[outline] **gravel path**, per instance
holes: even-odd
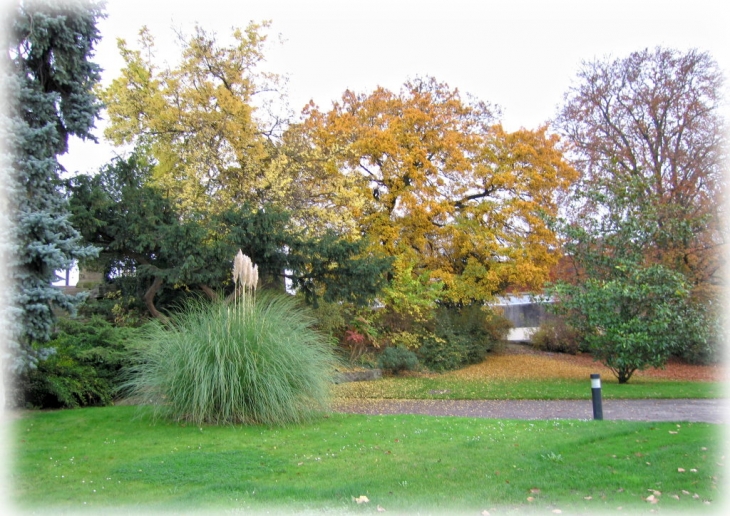
[[[378,415],[391,414],[416,414],[440,416],[454,416],[517,419],[593,419],[592,400],[388,400],[360,399],[336,401],[333,408],[337,412]],[[603,400],[603,420],[663,421],[721,423],[728,423],[726,399],[638,399],[636,400]]]

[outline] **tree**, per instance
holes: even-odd
[[[99,67],[91,61],[94,48],[100,37],[96,27],[97,20],[103,16],[102,4],[94,1],[62,2],[47,0],[21,1],[11,13],[5,40],[6,48],[2,55],[4,92],[7,96],[7,119],[3,122],[6,144],[11,157],[6,179],[6,200],[10,217],[12,248],[8,263],[14,283],[11,349],[15,356],[11,366],[17,370],[33,366],[38,358],[31,348],[32,341],[44,342],[49,339],[54,319],[52,306],[73,312],[80,298],[68,296],[50,284],[57,279],[55,271],[70,267],[73,261],[94,256],[94,248],[83,244],[79,234],[70,223],[67,202],[60,188],[61,167],[56,157],[66,152],[70,135],[94,140],[91,132],[100,107],[92,91],[99,78]]]
[[[690,225],[669,224],[644,195],[643,178],[631,178],[628,183],[611,185],[611,208],[600,217],[586,217],[579,221],[559,221],[555,229],[563,238],[564,251],[574,265],[574,276],[561,279],[549,291],[556,303],[549,306],[568,317],[570,324],[584,334],[595,358],[600,360],[615,372],[621,384],[629,380],[635,369],[663,366],[670,355],[680,355],[693,362],[707,363],[717,359],[717,352],[723,340],[719,319],[720,302],[712,297],[699,301],[692,294],[692,285],[684,273],[657,262],[655,253],[649,252],[664,231],[677,235],[693,229]],[[607,197],[600,191],[589,190],[580,194],[586,205],[603,205]]]
[[[240,248],[258,265],[263,284],[283,286],[285,277],[313,303],[321,296],[328,300],[344,300],[363,303],[373,298],[380,288],[389,265],[387,260],[377,259],[364,252],[365,240],[355,241],[343,239],[332,233],[326,233],[316,238],[304,236],[290,224],[288,214],[274,205],[259,207],[247,205],[211,212],[202,209],[183,212],[151,179],[155,169],[143,156],[134,153],[127,159],[117,158],[93,176],[80,175],[70,180],[71,202],[74,223],[83,229],[84,239],[102,249],[96,264],[110,278],[132,277],[151,315],[164,319],[155,301],[165,289],[181,292],[197,289],[214,298],[231,291],[231,261]]]
[[[609,279],[590,278],[576,285],[561,282],[552,289],[551,294],[559,300],[559,311],[566,315],[571,325],[581,331],[595,359],[599,360],[615,374],[620,384],[627,383],[635,371],[650,367],[662,367],[670,356],[678,350],[689,332],[687,322],[691,313],[687,301],[689,289],[684,276],[661,265],[645,267],[633,267],[629,263],[617,266],[613,277]]]
[[[721,340],[718,318],[720,272],[722,261],[723,166],[726,156],[726,138],[720,113],[722,74],[710,55],[694,50],[685,53],[661,48],[636,52],[623,59],[607,59],[584,63],[577,85],[569,90],[556,123],[570,144],[570,158],[582,175],[572,193],[571,220],[561,223],[566,253],[575,263],[574,285],[558,284],[556,292],[571,308],[593,340],[595,353],[605,361],[612,360],[606,353],[619,353],[623,365],[618,370],[619,380],[628,380],[633,366],[662,365],[671,353],[704,360],[713,355]],[[632,297],[644,292],[651,301],[649,305]],[[679,301],[675,292],[690,292]],[[667,285],[661,286],[654,279],[663,278]]]
[[[584,63],[575,86],[569,90],[557,119],[558,126],[571,145],[571,159],[582,175],[577,191],[592,191],[601,195],[581,196],[579,218],[596,213],[609,214],[617,211],[616,203],[653,235],[645,241],[645,252],[652,255],[652,259],[686,275],[696,291],[718,283],[723,241],[720,222],[724,206],[722,194],[724,187],[723,168],[726,157],[725,123],[719,113],[723,77],[717,64],[707,53],[691,50],[683,53],[675,50],[657,48],[632,53],[627,58],[598,60]],[[631,197],[635,204],[624,202]],[[643,223],[641,213],[647,214]]]
[[[428,273],[427,281],[443,282],[443,300],[455,303],[484,301],[508,285],[540,286],[558,257],[555,236],[547,225],[544,215],[556,213],[555,190],[566,189],[576,174],[557,149],[557,137],[547,135],[546,128],[508,133],[495,123],[495,109],[484,103],[467,97],[430,77],[407,82],[398,94],[379,87],[369,95],[346,92],[328,113],[310,105],[305,111],[305,122],[291,129],[316,165],[300,173],[303,183],[313,176],[312,189],[332,212],[349,211],[358,223],[357,231],[370,236],[376,252],[400,258],[400,271],[418,278]]]
[[[155,165],[154,182],[184,210],[205,208],[212,211],[246,203],[258,206],[272,203],[284,206],[292,181],[288,174],[284,155],[277,150],[276,139],[283,121],[274,115],[265,119],[260,108],[265,94],[276,93],[276,76],[257,71],[257,67],[263,59],[263,48],[266,38],[262,33],[266,26],[251,23],[245,30],[236,29],[233,33],[234,44],[222,46],[213,35],[198,27],[191,36],[179,35],[182,51],[181,60],[173,66],[156,64],[153,35],[144,27],[140,32],[140,50],[131,50],[122,39],[118,44],[125,65],[120,76],[99,94],[105,103],[110,123],[104,134],[116,144],[134,144],[138,150],[144,150]]]

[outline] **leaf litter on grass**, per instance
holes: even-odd
[[[579,391],[581,396],[585,395],[584,390],[576,391],[575,387],[595,373],[599,373],[608,383],[618,385],[612,372],[587,354],[571,355],[560,353],[538,351],[528,345],[511,343],[502,352],[488,355],[481,363],[468,366],[458,370],[442,373],[419,371],[384,377],[375,381],[349,382],[337,384],[332,392],[336,407],[334,411],[349,411],[347,407],[354,404],[360,410],[367,399],[382,403],[396,400],[417,399],[429,403],[444,399],[545,399],[573,398]],[[634,378],[640,379],[633,384],[643,384],[638,394],[648,398],[671,396],[689,398],[696,397],[703,398],[712,389],[719,389],[724,378],[724,369],[720,366],[703,366],[678,363],[674,361],[669,363],[665,369],[651,369],[635,373]],[[703,382],[711,382],[706,389],[702,386]],[[654,390],[650,387],[656,383],[659,387]],[[633,398],[636,391],[630,389]],[[693,384],[687,388],[686,383]]]
[[[447,373],[443,376],[458,378],[464,380],[481,380],[485,379],[500,380],[556,379],[584,379],[592,373],[599,373],[603,375],[611,374],[609,369],[597,362],[592,365],[575,364],[553,358],[527,354],[504,354],[490,356],[485,360],[478,364],[471,365],[461,369]]]
[[[484,361],[446,374],[450,376],[468,380],[481,380],[486,379],[505,380],[554,379],[584,379],[592,373],[598,373],[604,378],[614,378],[611,370],[598,361],[594,360],[590,354],[584,353],[573,355],[563,353],[547,352],[537,350],[528,345],[511,343],[506,345],[505,352],[488,356]],[[720,365],[695,365],[684,363],[677,359],[670,359],[664,368],[649,368],[635,373],[634,378],[650,378],[683,381],[704,381],[717,382],[727,379],[724,367]]]

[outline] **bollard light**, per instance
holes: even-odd
[[[593,416],[594,420],[603,420],[602,402],[601,389],[601,385],[600,374],[591,374],[592,402],[593,400]]]

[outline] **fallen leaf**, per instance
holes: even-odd
[[[709,449],[706,447],[701,447],[702,452],[703,451],[707,451]]]
[[[303,465],[303,462],[299,462],[298,465],[299,466]]]
[[[646,501],[652,503],[650,504],[654,504],[658,503],[658,499],[653,495],[650,495],[645,499]]]
[[[678,431],[669,431],[670,434],[678,434]]]
[[[700,497],[696,492],[693,496],[693,499],[699,499]]]
[[[377,505],[377,512],[386,512],[386,510],[382,507],[379,505]]]
[[[671,498],[678,500],[680,499],[679,495],[674,494],[676,495],[671,495]]]
[[[678,468],[678,472],[683,473],[685,472],[685,469],[683,468]]]
[[[485,510],[481,512],[481,516],[490,516],[490,513],[486,510]]]
[[[369,499],[364,495],[361,495],[361,496],[357,498],[353,498],[353,499],[357,504],[368,503],[369,503]]]
[[[557,514],[562,514],[562,510],[558,509],[554,509],[552,512],[552,513]]]
[[[698,470],[693,468],[694,469],[690,469],[690,472],[695,473],[697,473]]]
[[[586,500],[592,500],[592,496],[587,496],[583,498]]]
[[[690,493],[689,491],[683,490],[682,489],[682,493],[686,495],[689,495]]]
[[[540,493],[540,489],[538,488],[531,488],[530,491],[530,493],[536,494]]]
[[[531,497],[527,497],[527,501],[529,502],[533,502],[534,500],[534,498],[530,496]]]

